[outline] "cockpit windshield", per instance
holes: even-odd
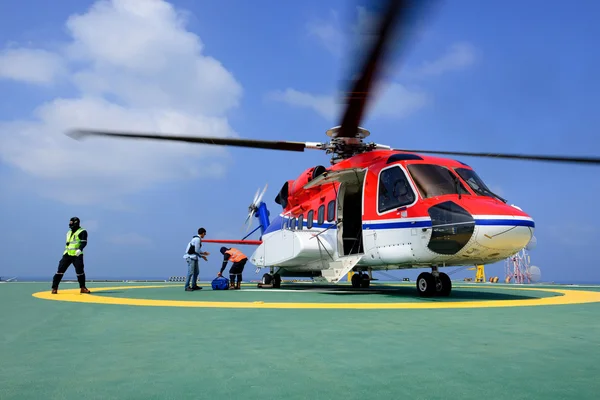
[[[448,169],[442,166],[426,164],[413,164],[408,166],[409,171],[413,178],[423,198],[428,198],[445,195],[458,194],[469,194],[456,175],[455,175]]]
[[[467,168],[456,168],[455,170],[458,175],[467,183],[476,194],[483,196],[493,197],[497,198],[502,201],[507,202],[505,200],[491,191],[486,185],[481,178],[477,175],[475,171]]]

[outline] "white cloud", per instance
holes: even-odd
[[[373,117],[395,117],[404,118],[416,112],[428,104],[432,100],[429,94],[425,93],[424,91],[407,89],[404,85],[397,83],[391,83],[382,88],[380,95],[373,104]]]
[[[321,20],[312,20],[307,23],[306,27],[309,35],[314,37],[330,52],[338,56],[342,55],[341,50],[343,46],[343,36],[341,30],[339,29],[338,22],[337,13],[331,11],[329,19],[325,21]]]
[[[420,89],[410,89],[405,85],[398,82],[383,84],[375,101],[371,104],[369,113],[374,117],[388,117],[405,118],[432,103],[433,99],[432,95]],[[404,80],[443,74],[449,71],[464,69],[472,65],[476,59],[476,52],[474,47],[467,43],[455,43],[448,48],[446,53],[433,61],[424,62],[420,67],[412,71],[402,71],[401,76]],[[306,93],[293,88],[288,88],[284,90],[276,90],[269,93],[266,97],[271,100],[283,102],[295,107],[311,109],[328,120],[334,120],[338,115],[340,108],[339,97],[331,95]],[[336,14],[332,11],[332,17],[326,20],[313,20],[307,24],[307,31],[335,56],[341,56],[344,42],[344,36]],[[355,40],[351,41],[357,47],[367,46],[374,37],[374,14],[363,7],[357,7],[357,22],[349,28],[349,32]],[[382,75],[392,76],[397,74],[386,67]],[[419,35],[423,35],[423,28],[418,27]]]
[[[451,71],[461,70],[471,66],[475,63],[477,54],[474,46],[468,43],[461,42],[452,44],[442,56],[432,61],[425,61],[419,67],[412,71],[408,71],[407,75],[411,77],[417,77],[436,76]]]
[[[17,49],[6,49],[0,53],[0,79],[10,79],[30,83],[45,85],[51,84],[58,77],[62,75],[66,72],[62,58],[51,52],[39,49],[33,49],[19,48]]]
[[[427,93],[419,90],[410,90],[398,83],[395,83],[387,85],[381,89],[381,94],[369,108],[373,111],[369,113],[374,117],[394,117],[403,118],[417,111],[429,103],[431,99]],[[337,118],[340,109],[337,97],[329,95],[316,95],[289,88],[283,91],[274,91],[268,94],[269,99],[286,103],[292,106],[311,109],[323,117],[331,121]]]
[[[78,204],[114,200],[124,194],[133,193],[159,183],[175,179],[191,179],[221,175],[224,171],[228,154],[223,148],[150,141],[92,139],[79,143],[63,134],[73,127],[212,136],[236,136],[226,118],[227,112],[239,104],[242,88],[232,75],[217,60],[202,54],[203,45],[196,35],[186,30],[183,15],[163,0],[99,0],[84,14],[71,16],[65,25],[72,38],[59,53],[42,53],[53,55],[46,60],[60,60],[59,64],[69,66],[71,82],[79,92],[78,98],[57,98],[39,106],[30,120],[0,122],[0,159],[35,179],[31,185],[44,195],[67,203]],[[38,69],[51,72],[56,64],[40,59]],[[48,82],[59,74],[47,72],[44,79]]]
[[[376,29],[374,29],[376,21],[374,13],[361,6],[355,7],[356,13],[356,23],[348,25],[341,23],[338,13],[332,9],[328,18],[324,19],[317,18],[313,19],[306,24],[306,28],[309,35],[317,39],[320,44],[333,54],[337,56],[341,56],[345,55],[347,46],[350,45],[359,47],[366,45],[375,38]],[[348,29],[342,29],[343,26]]]
[[[327,119],[333,119],[336,111],[337,111],[337,106],[333,96],[325,95],[316,95],[296,90],[291,88],[282,91],[280,90],[268,93],[267,98],[271,100],[283,102],[296,107],[311,109]]]

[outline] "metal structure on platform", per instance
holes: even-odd
[[[538,266],[531,266],[531,261],[529,251],[535,248],[536,242],[535,236],[533,237],[527,246],[519,252],[510,257],[505,260],[505,283],[526,284],[535,283],[541,281],[541,272]]]

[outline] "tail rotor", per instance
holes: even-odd
[[[246,219],[244,224],[245,228],[245,232],[248,232],[252,223],[252,218],[257,210],[260,204],[268,186],[268,184],[266,184],[261,193],[260,188],[258,188],[256,193],[251,204],[249,205],[248,210],[248,215]]]

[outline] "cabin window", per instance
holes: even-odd
[[[290,223],[290,227],[293,231],[296,227],[296,218],[294,218],[296,217],[292,218]]]
[[[321,205],[318,209],[317,223],[320,225],[321,224],[323,224],[324,220],[325,205]]]
[[[313,210],[309,210],[307,214],[307,229],[311,229],[313,225],[314,212]]]
[[[411,204],[416,200],[415,195],[403,170],[398,166],[394,166],[381,171],[379,178],[378,203],[378,212],[381,213]]]
[[[299,214],[297,222],[298,220],[297,226],[299,230],[302,230],[303,228],[303,214]]]
[[[474,170],[466,168],[456,168],[455,171],[471,188],[476,194],[482,196],[495,197],[503,201],[500,197],[493,193],[476,173]]]
[[[328,204],[327,209],[327,221],[330,222],[334,220],[335,218],[335,200],[331,200]]]
[[[439,196],[457,194],[470,194],[460,181],[457,176],[452,173],[448,168],[438,165],[424,164],[412,164],[407,167],[414,180],[419,191],[423,198],[429,198]]]

